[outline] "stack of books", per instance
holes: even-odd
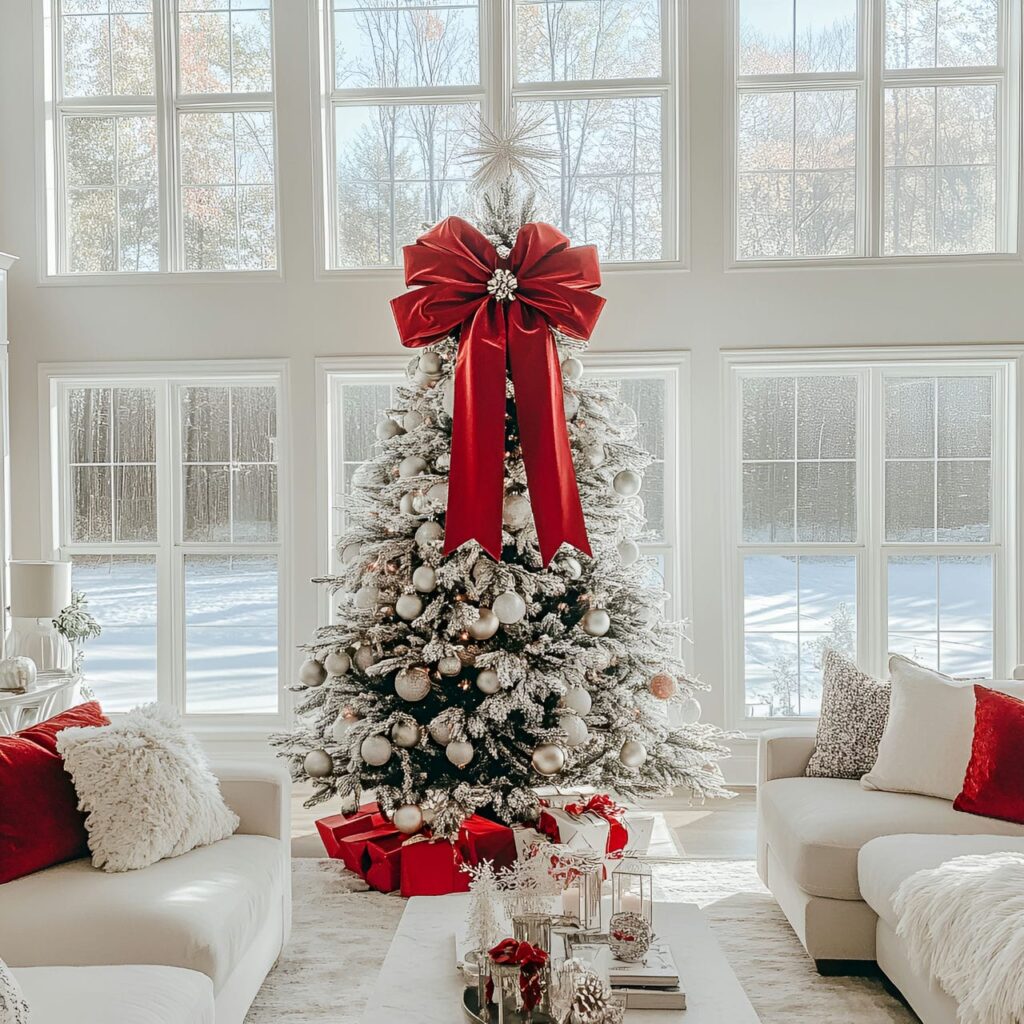
[[[610,959],[610,980],[613,992],[624,996],[626,1009],[653,1009],[686,1010],[686,998],[671,950],[666,943],[654,943],[646,956],[641,962],[633,963]]]

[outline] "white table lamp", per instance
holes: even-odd
[[[71,563],[59,561],[11,561],[10,566],[10,599],[11,627],[6,640],[5,653],[7,657],[24,656],[35,662],[39,671],[68,671],[72,668],[73,652],[70,643],[54,628],[53,621],[71,601]]]

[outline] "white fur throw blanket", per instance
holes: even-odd
[[[911,963],[916,971],[929,973],[957,1003],[961,1024],[1018,1024],[1024,1017],[1024,853],[1000,853],[960,856],[933,869],[919,871],[901,883],[892,900],[898,919],[897,934],[906,941]]]

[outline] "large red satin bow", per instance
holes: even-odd
[[[445,526],[445,554],[473,539],[500,561],[504,468],[506,361],[511,365],[519,430],[532,508],[543,562],[546,566],[564,541],[590,554],[565,421],[561,373],[552,328],[577,339],[589,339],[605,300],[591,291],[601,284],[597,255],[594,246],[570,247],[568,238],[550,224],[532,223],[521,228],[508,260],[501,259],[492,244],[467,221],[451,216],[403,249],[406,284],[423,286],[392,300],[392,308],[403,345],[422,348],[459,329],[448,505]],[[498,269],[512,272],[517,283],[511,300],[501,301],[487,290]]]

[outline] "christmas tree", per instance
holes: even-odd
[[[616,384],[588,377],[578,356],[602,306],[594,249],[572,247],[556,228],[532,222],[531,202],[517,197],[540,153],[521,130],[501,139],[485,131],[477,153],[482,232],[452,217],[406,248],[406,283],[422,285],[393,302],[402,341],[416,349],[396,405],[378,425],[379,451],[356,473],[348,500],[339,574],[321,579],[338,601],[336,621],[318,630],[300,671],[297,727],[273,740],[290,762],[293,778],[316,782],[309,807],[338,794],[348,806],[370,789],[401,832],[418,832],[426,823],[440,836],[453,836],[467,816],[477,811],[508,823],[532,821],[538,813],[537,787],[591,785],[630,798],[657,796],[681,786],[700,796],[725,794],[716,761],[725,754],[717,729],[700,723],[693,681],[678,656],[682,627],[663,618],[664,592],[651,585],[654,567],[635,542],[644,528],[643,475],[651,458],[637,446],[636,413],[619,401]]]

